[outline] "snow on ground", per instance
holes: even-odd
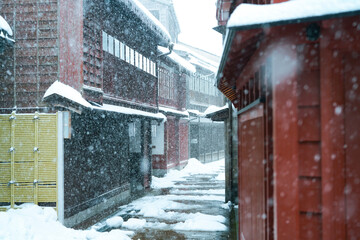
[[[188,176],[199,174],[210,175],[214,175],[213,179],[218,181],[223,179],[224,160],[214,162],[206,164],[202,163],[196,159],[189,159],[187,166],[181,170],[172,170],[162,178],[153,177],[152,188],[172,188],[168,195],[146,196],[134,201],[121,209],[122,213],[127,212],[133,216],[121,226],[122,228],[136,230],[143,228],[165,230],[192,231],[227,231],[226,223],[226,218],[220,215],[216,215],[204,214],[199,212],[203,207],[201,204],[183,203],[189,201],[195,201],[198,203],[202,201],[212,201],[219,202],[219,207],[225,209],[229,209],[229,204],[223,204],[225,191],[221,189],[198,190],[203,186],[197,185],[178,184],[184,182],[185,184]],[[209,182],[209,186],[213,187],[214,182]]]
[[[183,230],[214,231],[224,231],[228,228],[224,225],[225,217],[218,215],[213,215],[198,213],[191,213],[177,212],[176,210],[194,209],[198,210],[202,208],[201,205],[181,203],[177,201],[186,200],[207,201],[211,200],[218,201],[220,207],[224,199],[224,192],[219,190],[210,190],[206,192],[199,190],[188,190],[181,194],[187,194],[191,193],[194,195],[181,195],[177,187],[169,195],[151,196],[147,196],[132,202],[125,207],[132,209],[135,216],[124,222],[120,216],[114,216],[106,220],[102,224],[107,226],[111,229],[120,227],[130,230],[134,230],[145,228]],[[127,231],[114,229],[109,232],[98,232],[96,225],[89,230],[76,230],[67,228],[57,221],[56,211],[52,208],[42,208],[33,204],[23,204],[17,209],[10,209],[6,212],[0,212],[0,240],[25,240],[29,239],[44,240],[50,239],[55,240],[59,239],[76,240],[97,240],[104,239],[109,240],[114,239],[118,240],[127,239],[134,235],[134,231]],[[221,178],[223,171],[219,170],[224,167],[224,161],[220,161],[204,164],[195,159],[190,159],[188,165],[181,171],[174,170],[169,172],[165,177],[157,180],[153,187],[160,188],[167,184],[167,186],[174,186],[176,181],[186,181],[186,177],[195,174],[211,174],[216,175],[215,179]],[[167,220],[177,220],[182,221],[177,223],[149,222],[144,218],[152,217]]]
[[[11,209],[6,212],[0,212],[0,240],[26,240],[30,239],[41,240],[46,240],[50,239],[55,240],[99,240],[103,239],[110,240],[128,240],[133,233],[131,232],[125,232],[121,230],[113,230],[109,232],[101,233],[94,230],[76,230],[69,228],[67,228],[57,221],[56,211],[52,208],[42,208],[34,204],[23,204],[17,209]]]
[[[198,160],[194,158],[188,160],[188,163],[186,167],[180,171],[178,170],[170,170],[170,172],[166,174],[163,178],[152,177],[152,183],[151,187],[156,189],[163,188],[168,188],[175,187],[175,183],[178,181],[185,181],[187,176],[188,176],[196,174],[217,174],[215,173],[223,174],[219,172],[220,167],[225,165],[223,160],[222,160],[209,163],[205,164],[203,164]]]

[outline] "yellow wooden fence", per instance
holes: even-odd
[[[57,122],[58,114],[44,114],[40,113],[28,114],[0,114],[0,212],[10,208],[14,208],[23,203],[34,203],[43,206],[48,206],[57,207],[57,165],[58,161],[57,156]]]

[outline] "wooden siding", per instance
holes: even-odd
[[[238,152],[239,182],[239,220],[240,224],[239,229],[240,239],[265,239],[266,233],[266,216],[265,203],[266,199],[264,158],[265,154],[265,148],[263,139],[264,137],[264,124],[263,105],[261,105],[238,116],[238,124],[239,150]]]
[[[59,80],[79,91],[82,89],[83,81],[83,11],[83,1],[63,0],[58,2],[59,14],[58,18],[59,24]]]
[[[85,2],[84,9],[84,78],[85,84],[102,89],[104,93],[104,101],[108,103],[125,105],[138,104],[142,104],[153,107],[157,106],[157,77],[150,74],[123,60],[108,52],[102,50],[102,31],[103,31],[135,50],[152,61],[157,60],[154,55],[157,51],[157,39],[148,27],[144,26],[135,14],[128,10],[127,6],[122,1],[112,1],[102,2],[91,0]]]
[[[1,14],[6,18],[13,30],[16,42],[12,57],[13,61],[11,72],[11,78],[12,84],[7,80],[6,89],[8,93],[4,95],[4,106],[15,106],[19,107],[40,106],[42,97],[46,90],[54,81],[58,79],[58,55],[59,47],[57,39],[58,37],[58,31],[57,26],[58,22],[57,7],[57,0],[43,1],[34,0],[22,1],[3,0],[2,5]]]

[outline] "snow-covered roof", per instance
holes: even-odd
[[[285,23],[293,22],[294,23],[306,20],[316,20],[339,15],[345,15],[350,13],[354,13],[360,14],[360,0],[292,0],[287,2],[265,5],[241,4],[237,7],[228,20],[227,27],[230,28],[249,29],[269,25],[278,25]]]
[[[64,98],[72,102],[78,103],[82,106],[92,109],[114,112],[131,115],[140,116],[158,119],[165,121],[166,117],[163,113],[153,113],[134,109],[107,104],[103,104],[103,106],[96,106],[92,105],[82,97],[81,93],[76,90],[70,86],[67,85],[56,80],[47,90],[43,96],[43,100],[52,96],[56,95]]]
[[[205,110],[204,115],[208,115],[213,113],[218,112],[222,110],[228,109],[228,105],[227,104],[222,107],[220,107],[213,105],[210,106]]]
[[[164,114],[160,113],[153,113],[124,107],[107,104],[103,104],[103,105],[104,106],[100,107],[93,106],[94,110],[95,109],[101,110],[115,112],[130,115],[140,116],[158,119],[165,121],[166,121],[166,117]]]
[[[189,115],[188,111],[181,111],[169,108],[163,107],[159,107],[159,111],[166,113],[172,113],[178,115],[180,115],[185,117],[189,117]]]
[[[0,37],[3,38],[4,38],[13,42],[15,41],[11,38],[9,37],[13,36],[13,34],[12,30],[10,26],[2,16],[0,16]]]
[[[137,0],[118,0],[122,2],[123,2],[128,6],[129,6],[132,11],[148,26],[156,33],[158,33],[165,41],[167,45],[171,42],[171,37],[170,35],[164,26],[160,23],[158,19],[157,19]]]
[[[186,60],[174,52],[173,52],[167,56],[176,63],[177,63],[187,70],[192,73],[196,72],[196,70],[195,66],[194,66]],[[158,45],[158,50],[162,53],[166,53],[170,51],[166,48],[159,46]]]
[[[12,30],[9,25],[4,18],[0,15],[0,30],[2,30],[6,31],[9,36],[12,36],[13,34]]]
[[[215,62],[205,56],[200,54],[199,52],[203,50],[198,49],[200,50],[197,52],[194,51],[188,47],[182,44],[175,44],[174,46],[174,50],[177,51],[185,52],[188,54],[189,60],[188,60],[191,64],[199,66],[215,73],[217,72],[218,64],[218,62]]]
[[[46,91],[43,97],[43,100],[53,95],[57,95],[79,104],[86,107],[91,108],[92,108],[92,105],[83,98],[80,92],[79,92],[70,86],[67,85],[58,81],[55,81]]]
[[[192,114],[197,116],[201,116],[202,114],[199,110],[191,109],[186,110],[190,113],[188,114]]]

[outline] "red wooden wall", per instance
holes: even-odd
[[[360,239],[360,190],[360,165],[358,158],[360,151],[360,95],[358,86],[360,77],[360,35],[358,31],[360,17],[326,20],[318,23],[321,28],[321,37],[314,41],[308,40],[304,34],[309,23],[271,28],[262,42],[249,59],[245,67],[236,78],[237,103],[244,101],[244,86],[246,90],[263,64],[271,72],[267,88],[272,89],[270,101],[264,101],[272,107],[265,109],[263,127],[249,109],[238,116],[239,124],[239,207],[240,227],[239,238],[252,239]],[[263,177],[273,185],[274,190],[264,182],[264,189],[256,183]],[[271,164],[262,167],[255,161],[264,155],[265,162]],[[266,215],[265,224],[256,218],[262,210]],[[270,154],[266,152],[273,148],[274,163]],[[232,48],[229,58],[238,53]],[[271,215],[271,202],[273,200],[274,216]],[[271,122],[272,128],[266,127]],[[263,146],[258,142],[262,140]]]
[[[54,81],[58,79],[59,47],[57,39],[59,34],[57,26],[58,18],[58,0],[53,0],[44,2],[32,1],[23,1],[3,0],[0,12],[8,22],[13,30],[16,42],[14,48],[11,58],[13,58],[13,67],[10,71],[11,81],[9,81],[5,90],[6,91],[2,107],[32,107],[40,105],[41,99],[46,90]]]
[[[179,164],[181,168],[185,166],[189,157],[189,127],[188,120],[184,119],[185,120],[180,119],[179,122],[179,152],[180,157],[179,160],[180,160]]]
[[[265,239],[266,233],[266,217],[265,202],[267,198],[265,187],[265,169],[264,164],[265,148],[263,138],[264,140],[264,112],[263,105],[259,105],[259,106],[240,115],[238,119],[238,133],[239,149],[238,153],[239,179],[239,207],[240,239]]]
[[[74,88],[79,91],[81,90],[83,83],[83,1],[62,0],[58,2],[59,14],[58,18],[59,24],[59,72],[59,80],[64,83]]]

